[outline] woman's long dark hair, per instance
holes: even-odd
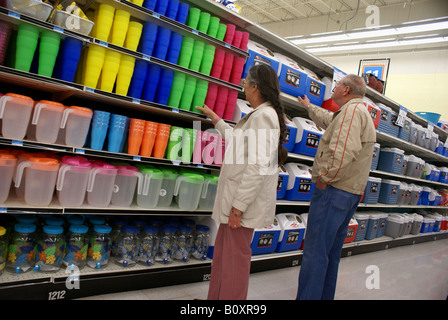
[[[282,165],[287,160],[288,153],[286,149],[283,145],[287,133],[287,129],[285,123],[285,115],[283,106],[280,101],[280,92],[278,76],[275,70],[271,67],[265,64],[260,64],[250,68],[248,72],[248,80],[250,84],[256,84],[264,101],[270,102],[270,103],[276,112],[279,120],[280,128],[280,133],[278,149],[278,166]]]

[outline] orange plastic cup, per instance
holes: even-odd
[[[164,124],[159,123],[158,125],[157,134],[155,140],[153,153],[153,157],[158,158],[163,158],[165,153],[165,152],[168,142],[170,134],[170,125]]]
[[[145,126],[144,133],[141,146],[140,153],[141,156],[149,157],[151,156],[155,141],[155,139],[157,135],[158,123],[150,121],[146,121]]]
[[[138,155],[141,145],[144,133],[145,125],[146,120],[144,120],[132,118],[131,117],[129,126],[128,143],[128,154],[134,155]]]

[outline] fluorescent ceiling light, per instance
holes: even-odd
[[[410,45],[417,45],[433,43],[448,42],[448,37],[436,37],[432,38],[422,39],[406,40],[394,41],[371,43],[367,43],[355,45],[333,46],[314,48],[304,49],[309,52],[314,53],[330,52],[339,51],[345,51],[356,50],[369,49],[391,47],[403,46]]]
[[[288,37],[293,44],[297,45],[317,43],[323,43],[359,39],[363,39],[379,37],[395,36],[403,34],[409,34],[423,32],[434,31],[448,29],[448,21],[440,21],[442,22],[437,22],[407,26],[400,26],[389,28],[385,28],[373,29],[371,28],[359,29],[355,32],[338,32],[338,34],[330,33],[315,34],[297,39],[297,37]]]

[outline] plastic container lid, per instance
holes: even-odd
[[[62,234],[63,232],[64,231],[62,226],[54,225],[44,225],[43,227],[43,231],[48,234]]]
[[[210,180],[210,183],[213,184],[217,184],[219,179],[219,177],[214,175],[209,174],[205,174],[203,175],[205,179]]]
[[[152,233],[154,234],[158,233],[158,227],[151,225],[147,225],[143,227],[143,231],[148,233]]]
[[[382,184],[387,184],[400,185],[400,182],[399,181],[384,179],[382,179]]]
[[[94,227],[94,231],[98,233],[104,233],[106,234],[111,232],[112,228],[110,226],[102,225],[95,225]]]
[[[88,226],[82,224],[80,225],[71,225],[69,229],[69,231],[70,231],[74,233],[80,233],[82,234],[87,233],[88,229]]]
[[[394,222],[402,224],[405,222],[403,217],[398,215],[389,215],[388,220],[388,222]]]
[[[64,164],[83,167],[91,167],[92,165],[92,164],[87,158],[80,156],[63,156],[62,160],[60,161]]]
[[[130,233],[138,233],[139,231],[139,227],[130,225],[127,225],[123,227],[123,232]]]
[[[151,174],[151,179],[163,179],[164,177],[164,175],[162,171],[158,169],[151,167],[143,167],[143,166],[139,168],[142,173],[146,173]]]
[[[368,179],[368,181],[373,181],[382,183],[380,182],[384,181],[380,178],[373,177],[369,176]]]
[[[31,233],[36,231],[36,225],[32,224],[24,223],[17,223],[19,224],[15,224],[14,229],[16,232],[23,233]]]
[[[23,99],[30,103],[34,103],[34,100],[31,98],[27,96],[22,95],[13,93],[6,93],[5,96],[9,96],[11,97]]]
[[[164,179],[175,179],[177,178],[179,174],[177,170],[169,168],[159,168],[162,172],[164,176]]]
[[[179,231],[186,232],[191,232],[192,230],[193,229],[189,226],[183,225],[179,225],[178,227]]]
[[[197,231],[202,231],[207,232],[211,229],[207,226],[203,225],[197,225],[196,228]]]
[[[392,148],[384,147],[386,148],[381,148],[381,152],[392,152],[404,154],[404,150],[403,150],[396,148]]]
[[[359,220],[369,219],[369,215],[367,214],[357,213],[354,215],[355,219],[361,219]]]
[[[84,216],[80,215],[73,215],[67,218],[67,222],[70,224],[80,225],[84,223]]]
[[[93,216],[95,217],[89,217],[88,219],[91,224],[96,225],[101,225],[105,223],[105,218],[101,217],[97,217]]]
[[[201,174],[189,173],[183,173],[181,174],[184,178],[185,176],[185,180],[183,181],[191,183],[199,184],[204,182],[204,176],[200,175]]]
[[[17,223],[32,224],[36,222],[37,221],[36,217],[27,215],[20,215],[22,216],[17,216],[16,219]]]

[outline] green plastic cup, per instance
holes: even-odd
[[[199,71],[204,53],[205,43],[201,41],[195,40],[194,42],[192,54],[189,66],[189,69],[195,71]]]
[[[187,75],[186,77],[184,89],[182,93],[182,96],[180,101],[179,108],[185,110],[189,111],[191,108],[191,106],[193,98],[196,88],[197,81],[198,79],[192,76]]]
[[[179,54],[178,65],[183,67],[188,68],[190,63],[193,51],[193,49],[195,41],[193,38],[187,37],[183,37],[181,49]]]
[[[185,83],[186,75],[185,73],[177,72],[175,72],[173,80],[172,88],[171,89],[170,94],[167,105],[174,108],[179,108],[180,101],[182,96],[182,91],[183,93]]]
[[[208,44],[206,44],[204,48],[204,50],[201,65],[199,71],[200,72],[206,75],[210,75],[211,70],[213,63],[216,47],[212,45]]]
[[[180,127],[175,126],[171,126],[170,131],[170,135],[168,143],[166,150],[166,154],[165,158],[174,161],[180,160],[181,158],[180,152],[182,147],[182,143],[184,131],[184,129]]]
[[[185,128],[184,131],[183,139],[182,150],[181,158],[182,162],[190,162],[192,157],[194,146],[196,139],[196,137],[197,131],[193,129],[189,128]]]
[[[22,71],[29,72],[30,70],[35,51],[36,51],[39,37],[39,28],[25,23],[19,25],[17,36],[16,45],[16,51],[14,68]]]
[[[205,12],[201,12],[198,24],[198,31],[205,33],[207,33],[209,26],[211,16],[209,13]]]
[[[199,22],[201,12],[200,9],[191,7],[189,11],[189,14],[187,20],[187,25],[192,28],[195,29],[197,29]]]
[[[38,74],[47,77],[51,77],[52,75],[56,60],[59,50],[61,37],[58,33],[51,31],[47,30],[43,30],[42,33],[39,48],[39,53]]]
[[[193,98],[192,104],[191,111],[198,113],[201,113],[201,111],[196,109],[195,106],[202,106],[204,105],[207,94],[209,82],[205,80],[199,79],[198,80],[196,86],[195,92]]]
[[[207,34],[213,37],[216,37],[219,28],[220,20],[218,17],[214,17],[214,16],[210,18],[209,26],[208,27]]]
[[[221,41],[223,41],[227,30],[227,25],[222,23],[220,23],[219,26],[216,36],[217,39]]]

